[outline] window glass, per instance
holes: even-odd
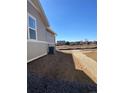
[[[34,29],[35,29],[35,20],[31,17],[29,15],[29,27],[30,27]]]
[[[31,39],[36,39],[36,31],[32,29],[29,28],[30,38]]]
[[[28,29],[29,33],[26,35],[30,36],[27,38],[36,40],[36,21],[32,16],[28,16],[29,23],[28,21],[29,25],[28,23]]]

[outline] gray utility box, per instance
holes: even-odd
[[[54,54],[55,50],[55,47],[51,46],[50,45],[48,54]]]

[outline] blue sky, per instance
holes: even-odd
[[[56,40],[62,40],[73,41],[77,41],[86,39],[91,40],[96,40],[97,36],[97,0],[41,0],[41,3],[42,5],[48,20],[52,29],[57,33]]]

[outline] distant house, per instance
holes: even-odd
[[[76,41],[74,42],[70,42],[70,45],[80,45],[80,41]]]
[[[49,47],[55,47],[55,34],[56,36],[55,31],[54,33],[50,27],[49,23],[46,17],[42,7],[39,1],[40,0],[27,0],[27,24],[28,22],[27,29],[27,61],[29,62],[33,60],[48,54],[49,50]]]
[[[66,42],[63,40],[59,41],[57,41],[57,45],[65,45]]]

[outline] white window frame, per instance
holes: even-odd
[[[28,40],[37,40],[37,22],[36,18],[29,13],[28,14],[28,19],[27,17],[28,21],[27,19],[28,23]],[[35,20],[35,29],[30,27],[29,26],[29,17],[30,17]],[[35,30],[36,35],[36,39],[31,39],[30,37],[30,33],[29,28],[33,30]]]

